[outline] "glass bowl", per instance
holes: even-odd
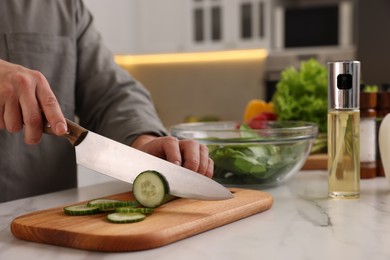
[[[318,133],[318,128],[316,124],[308,122],[294,121],[266,121],[262,122],[260,129],[251,129],[246,125],[235,122],[228,122],[185,123],[176,125],[170,128],[171,135],[180,139],[192,139],[208,146],[210,156],[214,161],[214,180],[226,186],[256,188],[272,187],[283,183],[299,171],[304,164],[310,152],[313,143]]]

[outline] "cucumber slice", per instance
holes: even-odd
[[[124,213],[114,212],[116,213],[111,213],[107,215],[107,219],[111,222],[118,223],[131,223],[138,222],[144,220],[146,216],[144,214],[138,213]]]
[[[175,198],[175,197],[169,194],[169,187],[168,183],[163,175],[156,171],[151,170],[145,171],[140,173],[135,179],[133,183],[133,193],[136,200],[143,206],[149,208],[154,208],[159,206]]]
[[[115,209],[115,212],[122,213],[137,213],[150,214],[154,213],[154,209],[152,208],[145,208],[127,207],[120,207]]]
[[[121,207],[132,206],[134,207],[139,206],[139,203],[135,201],[124,201],[112,199],[97,199],[89,201],[87,205],[90,207],[98,207],[100,211],[112,211],[116,209],[114,208]]]
[[[84,205],[79,205],[69,206],[64,208],[64,213],[67,215],[75,216],[90,215],[96,214],[100,212],[99,208],[86,205],[82,204]]]

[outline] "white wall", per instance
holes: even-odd
[[[135,40],[133,36],[136,27],[134,22],[135,12],[135,1],[127,0],[84,0],[84,2],[91,11],[94,17],[94,22],[96,26],[101,33],[106,44],[115,54],[127,54],[131,50],[135,48]]]

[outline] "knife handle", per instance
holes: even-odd
[[[66,119],[67,127],[68,128],[67,133],[63,136],[74,146],[76,146],[83,141],[88,132],[88,130],[84,128],[72,121],[68,119]],[[43,133],[44,133],[52,135],[56,135],[53,129],[51,128],[50,124],[46,121],[45,123],[44,121]]]

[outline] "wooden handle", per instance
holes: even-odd
[[[84,139],[88,132],[88,130],[80,126],[72,121],[68,119],[66,119],[67,126],[68,130],[66,134],[64,135],[73,146],[77,146]],[[43,129],[44,133],[52,135],[56,135],[51,126],[48,122],[45,122]]]

